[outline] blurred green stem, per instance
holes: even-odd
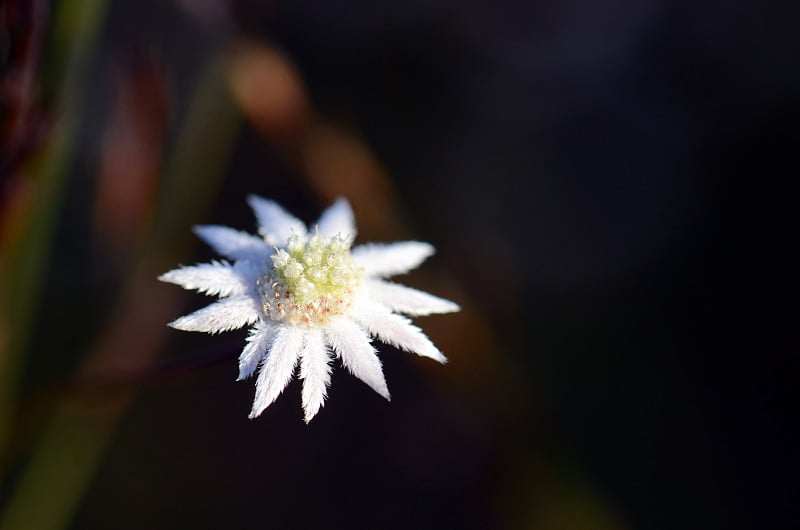
[[[46,270],[56,222],[61,209],[62,197],[84,100],[85,71],[105,15],[106,5],[105,0],[86,0],[60,4],[53,17],[53,27],[47,60],[56,71],[51,78],[61,89],[54,111],[58,117],[48,140],[36,158],[26,167],[32,196],[14,221],[20,226],[8,239],[1,258],[0,299],[0,317],[6,329],[0,330],[0,430],[0,467],[4,462],[5,450],[11,434],[12,416],[17,395],[19,376],[24,366],[24,354],[27,350],[36,311],[41,295],[42,277]]]
[[[211,60],[196,87],[184,124],[164,173],[163,185],[151,239],[124,290],[120,303],[106,331],[89,354],[78,375],[109,375],[118,359],[134,359],[135,369],[144,369],[158,352],[175,299],[160,297],[160,304],[152,304],[162,286],[155,279],[157,274],[174,265],[185,252],[191,233],[188,227],[201,219],[216,195],[238,131],[239,115],[225,85],[224,60],[219,56]],[[102,396],[103,403],[65,399],[56,409],[17,486],[0,521],[0,530],[57,530],[67,526],[99,462],[116,425],[134,395],[134,389],[121,389],[113,395]]]

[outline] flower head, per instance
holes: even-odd
[[[259,237],[221,226],[197,226],[195,232],[217,252],[230,260],[178,268],[160,276],[160,280],[220,297],[216,302],[169,324],[176,329],[214,333],[250,326],[250,334],[239,358],[239,380],[249,377],[258,369],[255,397],[250,417],[256,418],[280,395],[299,365],[299,377],[303,380],[302,403],[306,422],[310,421],[323,405],[330,382],[331,361],[335,356],[353,374],[386,399],[390,397],[377,352],[372,344],[373,337],[397,347],[445,363],[446,358],[419,329],[403,316],[453,312],[459,309],[455,303],[383,279],[413,269],[434,252],[432,245],[415,241],[351,247],[356,234],[352,211],[347,201],[341,198],[325,211],[311,232],[305,225],[272,201],[250,195],[249,202],[259,222]]]

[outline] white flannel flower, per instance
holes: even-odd
[[[356,233],[352,211],[347,201],[341,198],[325,211],[312,230],[272,201],[252,195],[247,199],[257,218],[260,237],[222,226],[197,226],[194,232],[217,252],[233,262],[218,261],[175,269],[160,276],[160,280],[219,297],[217,302],[170,323],[171,327],[182,330],[215,333],[251,326],[250,334],[239,358],[239,381],[249,377],[259,368],[251,419],[257,417],[275,400],[288,384],[299,363],[299,377],[303,380],[302,403],[306,423],[310,421],[324,404],[330,382],[331,359],[334,354],[350,372],[388,400],[390,396],[377,352],[371,343],[373,337],[399,348],[445,363],[447,359],[422,332],[400,313],[413,316],[459,311],[457,304],[384,279],[413,269],[434,252],[432,245],[416,241],[363,245],[350,249]]]

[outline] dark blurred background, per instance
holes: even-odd
[[[400,528],[662,529],[797,528],[796,443],[793,437],[794,337],[795,217],[800,80],[797,2],[538,1],[318,2],[299,0],[60,2],[6,0],[0,6],[3,124],[0,235],[0,470],[0,529]],[[255,385],[234,380],[245,331],[212,337],[169,330],[165,323],[211,301],[155,281],[167,269],[215,258],[191,233],[192,224],[222,224],[254,232],[246,194],[270,196],[309,223],[338,195],[352,200],[362,241],[416,239],[433,242],[439,253],[402,282],[459,302],[462,313],[416,319],[451,360],[443,367],[381,345],[391,404],[337,366],[326,406],[308,426],[302,421],[297,381],[257,420],[246,419]]]

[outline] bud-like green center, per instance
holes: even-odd
[[[333,316],[343,314],[352,303],[352,295],[359,282],[359,273],[350,256],[350,246],[347,238],[340,236],[325,238],[316,233],[308,236],[291,235],[286,247],[279,249],[271,257],[272,265],[258,281],[264,312],[272,319],[298,325],[324,324]]]

